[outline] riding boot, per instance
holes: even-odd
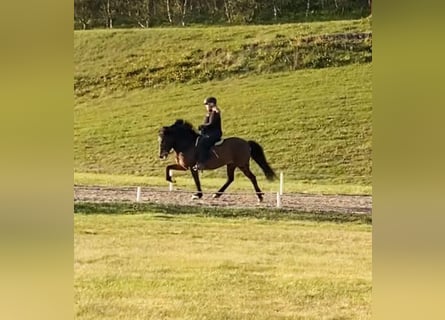
[[[205,169],[205,165],[204,165],[207,160],[208,160],[209,156],[208,153],[210,153],[206,150],[207,151],[202,151],[194,168],[195,171],[199,170],[203,170]]]

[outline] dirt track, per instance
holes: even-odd
[[[210,193],[204,193],[203,199],[197,200],[191,200],[192,191],[177,190],[170,192],[165,188],[143,187],[141,190],[140,201],[148,203],[186,205],[225,207],[236,208],[276,208],[277,204],[277,195],[274,193],[266,193],[263,202],[258,205],[255,193],[225,193],[220,199],[213,199]],[[330,195],[309,194],[295,193],[284,193],[281,198],[282,208],[297,210],[303,212],[328,212],[347,213],[370,214],[372,210],[372,196]],[[90,186],[74,186],[74,202],[132,202],[136,201],[137,190],[136,187],[112,187]]]

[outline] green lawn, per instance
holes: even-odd
[[[75,303],[76,319],[371,319],[371,228],[369,224],[345,222],[341,223],[285,219],[271,220],[267,219],[206,217],[197,214],[177,215],[154,212],[127,215],[119,214],[74,215],[75,229],[74,239]]]
[[[119,186],[168,186],[164,179],[164,167],[174,161],[171,156],[165,163],[158,160],[157,130],[181,117],[197,126],[204,117],[203,99],[211,94],[217,97],[222,111],[224,136],[237,136],[256,141],[263,146],[267,159],[277,173],[284,172],[284,192],[371,194],[372,167],[372,85],[372,39],[327,40],[319,35],[371,31],[370,19],[258,26],[171,28],[75,31],[74,36],[74,180],[76,184]],[[260,209],[254,210],[183,207],[133,203],[119,204],[76,203],[74,207],[75,311],[78,319],[371,319],[371,215],[322,214]],[[202,184],[205,191],[216,190],[224,183],[226,171],[222,169],[202,174]],[[264,192],[278,191],[278,181],[268,182],[256,164],[252,162],[252,168]],[[249,181],[238,173],[228,192],[252,189]],[[194,188],[190,174],[175,172],[178,188]],[[300,45],[301,37],[314,36],[308,43]]]
[[[146,176],[162,176],[165,163],[161,163],[158,158],[157,130],[164,125],[170,125],[178,118],[189,120],[197,126],[203,119],[202,98],[213,93],[220,98],[223,117],[224,136],[237,136],[255,140],[262,145],[272,167],[297,181],[315,184],[338,184],[371,185],[371,171],[372,110],[371,101],[371,64],[363,64],[342,67],[253,76],[243,79],[230,79],[193,85],[172,85],[162,89],[136,90],[122,95],[93,100],[76,105],[74,112],[74,172],[85,173],[124,174]],[[259,176],[257,165],[252,165]]]
[[[237,136],[258,142],[263,146],[268,161],[277,172],[284,171],[288,191],[338,193],[370,193],[372,170],[372,87],[371,40],[353,38],[347,42],[317,38],[321,35],[351,32],[369,32],[372,26],[369,19],[256,26],[169,28],[156,28],[148,30],[100,30],[76,31],[74,36],[75,84],[74,129],[74,167],[76,183],[94,183],[106,176],[117,176],[107,181],[118,181],[128,176],[133,181],[159,181],[164,175],[165,163],[158,160],[157,129],[180,118],[190,121],[196,126],[202,122],[205,111],[201,103],[206,96],[215,95],[222,110],[224,136]],[[219,186],[225,176],[224,169],[206,173],[203,182]],[[295,52],[295,45],[302,36],[315,36],[314,41]],[[268,185],[256,163],[251,165],[261,184],[276,191],[275,185]],[[245,188],[245,178],[239,175],[230,189]],[[298,66],[292,61],[298,55],[303,64]],[[209,71],[223,73],[210,77]]]
[[[124,89],[145,88],[157,86],[167,83],[188,82],[204,82],[209,80],[255,73],[273,72],[305,67],[315,67],[320,64],[326,65],[343,65],[369,58],[369,43],[353,41],[339,42],[332,46],[328,43],[314,48],[312,45],[300,47],[299,54],[299,66],[290,61],[294,58],[294,48],[301,37],[327,34],[367,32],[371,31],[371,23],[369,19],[286,24],[221,27],[217,26],[207,27],[169,28],[74,31],[75,94],[79,99],[103,96]]]
[[[74,182],[76,185],[115,186],[142,186],[165,188],[169,187],[168,182],[161,175],[161,169],[158,176],[111,175],[105,174],[83,173],[74,173]],[[288,180],[287,176],[283,175],[283,192],[288,193],[333,194],[368,195],[372,195],[372,187],[368,186],[349,184],[314,184],[301,182],[293,180]],[[219,170],[211,176],[206,172],[201,175],[201,185],[204,192],[210,192],[218,190],[226,181],[225,172],[224,168]],[[177,190],[196,190],[193,179],[189,171],[181,172],[174,172],[175,183],[173,187]],[[226,192],[246,192],[253,191],[252,183],[242,174],[236,171],[235,181],[230,186]],[[279,179],[273,182],[267,181],[261,173],[257,171],[259,184],[263,192],[275,192],[279,191]]]

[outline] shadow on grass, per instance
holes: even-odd
[[[372,216],[369,214],[347,214],[331,212],[301,212],[292,210],[257,208],[242,209],[207,207],[165,205],[150,203],[101,203],[83,202],[74,204],[74,213],[81,214],[130,214],[151,213],[163,218],[168,218],[174,215],[194,215],[214,217],[233,218],[253,218],[271,220],[306,220],[324,222],[349,223],[357,223],[372,224]]]

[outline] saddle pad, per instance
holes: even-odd
[[[224,141],[224,139],[222,139],[218,141],[214,144],[214,146],[218,146],[222,144]]]

